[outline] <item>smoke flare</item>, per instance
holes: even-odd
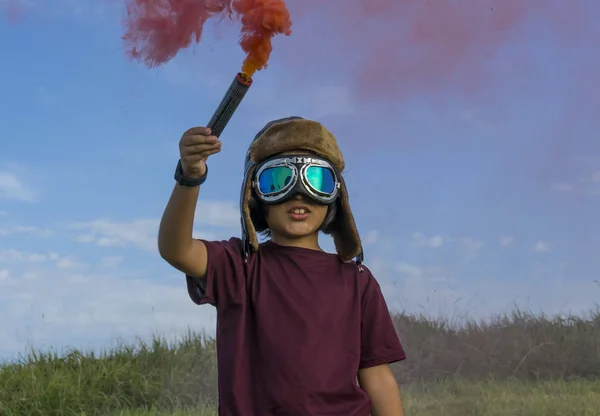
[[[174,57],[180,49],[188,47],[193,43],[201,40],[204,25],[209,18],[221,18],[238,19],[241,23],[240,44],[246,55],[241,71],[250,77],[257,71],[266,68],[272,49],[271,39],[278,34],[290,35],[292,23],[284,0],[127,0],[126,7],[127,15],[125,23],[127,30],[123,38],[127,46],[127,51],[132,58],[145,62],[147,66],[154,67],[165,63]]]
[[[207,127],[211,129],[211,134],[215,136],[220,137],[226,126],[245,96],[252,83],[252,79],[245,74],[240,72],[235,77],[207,125]]]

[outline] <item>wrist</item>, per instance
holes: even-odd
[[[182,186],[193,187],[197,187],[204,183],[207,177],[208,171],[207,165],[205,165],[202,173],[197,172],[191,173],[184,172],[181,160],[179,160],[176,169],[175,173],[174,178],[178,184]]]
[[[193,171],[190,170],[182,167],[182,172],[184,177],[192,179],[196,179],[201,178],[206,174],[206,166],[202,169],[197,169]]]

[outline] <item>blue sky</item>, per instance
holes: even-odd
[[[534,51],[530,66],[511,82],[470,94],[451,81],[433,90],[403,94],[360,95],[350,74],[336,76],[345,63],[332,58],[330,68],[323,62],[295,72],[286,58],[295,47],[307,49],[302,36],[312,27],[300,18],[291,38],[277,39],[269,68],[255,76],[255,83],[223,135],[223,152],[210,160],[210,178],[202,190],[195,235],[216,240],[239,235],[238,195],[245,152],[252,137],[268,120],[293,114],[320,120],[335,133],[346,156],[351,202],[365,246],[366,262],[381,283],[391,308],[431,314],[484,316],[509,310],[515,304],[546,313],[586,313],[600,297],[600,238],[600,144],[597,111],[578,78],[578,59],[597,69],[598,61],[581,49],[556,42],[549,33],[525,25],[520,43],[510,37],[494,57],[490,78],[507,81],[508,74],[520,74],[513,58],[527,49]],[[165,66],[151,71],[126,59],[121,41],[121,12],[116,3],[92,2],[93,6],[74,6],[80,2],[60,1],[54,9],[33,8],[16,21],[0,20],[3,51],[0,73],[0,311],[0,357],[12,359],[29,347],[62,349],[69,346],[98,349],[112,345],[118,340],[157,332],[173,337],[188,327],[214,332],[214,310],[196,306],[188,299],[183,277],[160,259],[155,246],[158,221],[172,189],[179,137],[187,128],[206,123],[244,59],[236,43],[235,26],[208,30],[203,43]],[[315,56],[322,56],[332,44],[313,45]],[[597,92],[598,75],[585,84]],[[324,237],[324,246],[331,250],[333,245]]]

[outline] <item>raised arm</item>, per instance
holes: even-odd
[[[181,174],[184,178],[180,183],[176,184],[162,217],[159,230],[158,245],[160,254],[169,264],[188,275],[201,278],[205,276],[207,268],[207,251],[205,245],[200,241],[192,238],[195,212],[199,195],[200,185],[195,185],[194,180],[201,178],[207,173],[206,160],[208,156],[220,152],[221,144],[217,137],[211,135],[210,129],[203,127],[196,127],[185,132],[179,143],[181,162]]]

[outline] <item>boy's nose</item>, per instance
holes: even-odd
[[[293,199],[297,200],[298,201],[305,201],[305,199],[303,195],[299,194],[297,194]]]
[[[304,195],[300,194],[296,194],[292,199],[298,202],[302,202],[303,204],[310,205],[314,205],[314,202],[309,198]]]

